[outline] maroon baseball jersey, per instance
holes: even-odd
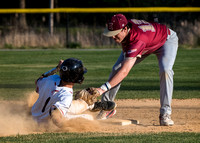
[[[167,38],[168,31],[169,31],[167,27],[165,25],[157,23],[149,22],[142,20],[130,19],[132,20],[128,20],[132,25],[128,35],[126,37],[122,42],[122,47],[124,54],[125,52],[125,57],[140,57],[145,54],[151,54],[162,46],[163,46]]]

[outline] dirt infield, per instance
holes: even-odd
[[[20,134],[42,133],[45,132],[94,132],[117,133],[144,133],[175,132],[200,132],[200,99],[192,99],[180,100],[174,99],[172,105],[173,112],[172,117],[176,125],[170,127],[164,126],[159,126],[159,122],[158,118],[159,114],[159,108],[160,104],[159,100],[152,100],[148,99],[140,100],[134,100],[128,99],[126,100],[116,100],[117,105],[117,111],[116,115],[109,119],[105,121],[93,121],[93,122],[80,119],[73,120],[66,122],[66,129],[59,129],[53,125],[49,128],[38,126],[32,119],[28,112],[27,103],[20,101],[21,102],[11,101],[0,101],[0,126],[1,124],[0,132],[0,136],[6,136]],[[139,125],[134,124],[123,126],[116,124],[114,124],[111,122],[118,119],[122,119],[139,120]],[[97,113],[91,113],[96,117]]]
[[[172,119],[174,120],[175,124],[174,126],[169,127],[163,126],[159,126],[159,110],[160,104],[159,100],[132,100],[128,99],[130,100],[117,100],[116,103],[118,104],[116,116],[113,116],[113,119],[130,119],[139,120],[139,125],[131,124],[132,125],[122,126],[113,126],[105,127],[106,132],[137,132],[142,133],[157,132],[155,133],[162,132],[200,132],[200,99],[175,100],[172,101]]]

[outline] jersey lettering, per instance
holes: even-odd
[[[131,19],[132,22],[138,25],[145,24],[150,24],[150,23],[144,20]]]
[[[144,32],[148,31],[155,32],[155,27],[154,29],[153,25],[149,24],[150,25],[144,25],[138,26],[142,31],[143,29],[143,33]]]
[[[132,19],[131,21],[135,24],[140,25],[138,26],[143,32],[152,31],[150,32],[155,32],[155,29],[152,24],[144,20],[142,20]]]

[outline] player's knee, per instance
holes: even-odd
[[[171,69],[161,69],[159,73],[160,76],[166,75],[169,76],[173,76],[174,74],[173,70]]]
[[[160,78],[161,82],[168,81],[174,82],[173,81],[173,77],[174,73],[173,70],[167,70],[160,72]]]
[[[63,116],[58,109],[54,106],[50,109],[50,114],[52,122],[57,126],[60,128],[61,128],[64,121],[65,120]]]

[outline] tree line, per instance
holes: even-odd
[[[114,44],[109,40],[105,40],[101,35],[101,31],[105,26],[107,18],[116,13],[54,13],[53,19],[55,31],[55,37],[58,33],[63,36],[59,36],[53,39],[51,36],[49,42],[45,42],[48,41],[42,37],[49,37],[44,35],[45,32],[48,36],[49,18],[50,17],[48,13],[27,14],[21,13],[22,14],[17,13],[13,14],[0,14],[0,38],[1,36],[0,48],[5,46],[9,47],[16,46],[30,45],[37,46],[37,44],[33,44],[32,40],[27,40],[26,42],[23,38],[19,38],[16,43],[13,40],[13,33],[19,36],[26,37],[31,37],[31,35],[35,34],[35,38],[37,39],[35,43],[51,43],[50,46],[58,45],[62,46],[69,45],[65,42],[70,42],[75,43],[75,46],[90,46],[107,45]],[[0,8],[50,8],[50,2],[53,1],[54,8],[73,7],[89,7],[87,8],[96,7],[187,7],[196,7],[200,6],[198,0],[131,0],[73,0],[6,0],[0,6]],[[198,30],[200,25],[200,12],[185,12],[179,13],[165,12],[161,13],[151,12],[147,12],[145,13],[123,13],[128,18],[143,19],[149,21],[158,20],[159,23],[162,23],[175,30],[178,34],[180,38],[181,44],[200,45],[200,31]],[[39,44],[42,46],[49,46],[49,44]],[[66,27],[70,28],[68,30],[66,32]],[[23,36],[28,33],[29,36]],[[18,40],[23,40],[25,41],[20,42]],[[11,40],[5,40],[10,38]],[[70,41],[66,41],[67,38]],[[84,29],[86,31],[81,31]],[[63,32],[61,34],[58,32]],[[43,38],[45,40],[40,40]],[[39,36],[40,34],[42,38]],[[90,37],[89,39],[86,37]],[[55,42],[51,42],[54,40]],[[92,42],[91,37],[93,40]]]

